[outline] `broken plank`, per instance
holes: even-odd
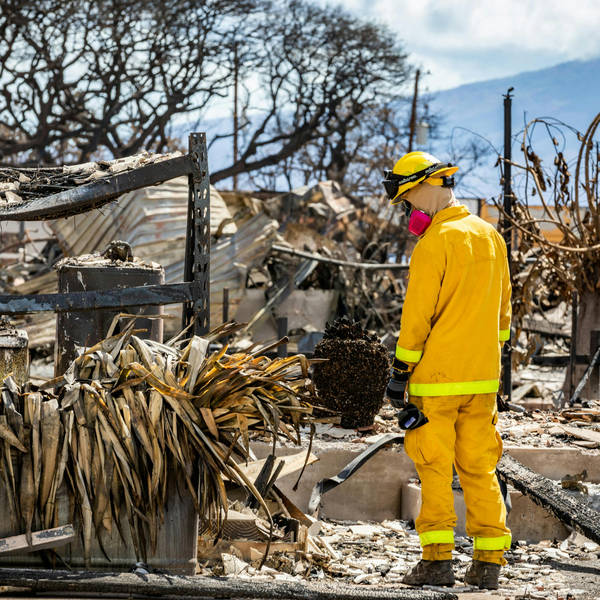
[[[509,455],[504,454],[497,466],[497,473],[502,480],[513,485],[516,489],[553,514],[562,522],[578,531],[596,543],[600,543],[600,524],[599,513],[591,508],[589,504],[562,490],[556,482],[541,475],[531,470]]]
[[[319,583],[245,581],[238,578],[222,578],[198,576],[179,576],[159,574],[147,574],[142,577],[133,573],[107,574],[96,572],[81,572],[33,569],[0,569],[0,585],[26,588],[35,593],[49,592],[56,595],[66,593],[93,595],[105,598],[110,595],[167,597],[224,598],[251,598],[301,600],[459,600],[455,593],[390,587],[375,587],[345,584],[335,582]]]
[[[235,540],[242,538],[248,540],[258,540],[260,541],[269,539],[269,524],[255,515],[246,514],[230,509],[224,522],[222,534],[225,539]]]
[[[297,453],[285,456],[278,456],[277,458],[284,461],[284,465],[279,474],[279,477],[283,477],[299,471],[303,466],[306,459],[306,451],[302,451]],[[268,458],[265,458],[251,462],[247,465],[241,464],[238,465],[240,469],[250,480],[254,481],[258,476]],[[317,456],[311,453],[306,464],[311,464],[319,460]]]
[[[532,397],[541,398],[542,394],[537,384],[533,382],[528,382],[512,390],[511,395],[511,402],[518,402],[524,398],[529,395]]]
[[[579,439],[591,442],[600,443],[600,432],[582,428],[566,425],[559,424],[559,427],[565,431],[568,434]]]
[[[33,532],[31,536],[32,540],[31,544],[28,543],[26,534],[0,538],[0,555],[16,552],[24,552],[24,553],[59,547],[72,542],[75,538],[75,533],[72,525],[70,524],[55,528]]]
[[[204,538],[198,538],[198,558],[201,560],[210,560],[219,559],[223,553],[230,553],[241,556],[243,560],[250,561],[255,554],[250,552],[253,550],[260,553],[261,557],[264,555],[267,548],[267,542],[252,540],[221,540],[215,544],[212,540],[208,540]],[[297,542],[271,542],[269,549],[269,555],[278,552],[287,552],[292,553],[300,551],[305,551],[305,544]],[[232,552],[232,548],[236,549]]]
[[[535,333],[539,333],[553,337],[571,338],[571,332],[562,329],[561,325],[548,321],[525,316],[523,319],[522,328],[524,330]]]

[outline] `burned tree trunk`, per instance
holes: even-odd
[[[566,525],[573,528],[596,543],[600,543],[600,527],[598,523],[599,512],[593,509],[590,505],[576,497],[567,493],[559,487],[557,483],[529,469],[508,454],[504,454],[497,466],[497,472],[501,480],[514,486],[518,491],[527,496],[534,502],[550,512]]]

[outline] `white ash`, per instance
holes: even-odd
[[[338,554],[338,560],[315,558],[309,554],[301,557],[290,554],[287,561],[269,557],[269,566],[258,571],[258,561],[242,564],[229,556],[225,557],[226,567],[222,563],[215,566],[203,565],[201,573],[207,575],[215,574],[232,576],[236,571],[240,577],[264,580],[310,581],[327,580],[379,587],[403,587],[402,578],[420,558],[421,549],[417,533],[406,521],[389,520],[378,523],[346,521],[322,520],[321,534],[314,537],[325,539]],[[506,555],[508,563],[501,571],[500,588],[497,592],[486,592],[490,597],[507,598],[568,598],[588,598],[597,576],[592,573],[600,567],[600,547],[581,535],[574,533],[565,540],[546,540],[533,545],[516,539]],[[464,584],[463,578],[472,555],[472,540],[458,536],[453,554],[453,565],[457,580],[454,592],[479,591]],[[574,571],[562,568],[574,561],[586,561],[587,573],[583,570],[574,581]],[[272,568],[274,564],[281,564],[283,571]]]

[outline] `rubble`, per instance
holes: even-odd
[[[294,351],[298,342],[317,327],[322,331],[325,321],[344,314],[383,336],[398,329],[406,266],[398,267],[407,251],[407,233],[399,224],[403,216],[386,214],[387,202],[370,208],[345,197],[335,182],[323,182],[292,192],[263,199],[253,198],[251,194],[222,193],[211,187],[211,323],[221,322],[224,314],[251,323],[249,328],[259,341],[273,339],[277,334],[270,324],[274,318],[290,311],[290,322],[301,303],[298,299],[291,305],[285,301],[293,294],[304,296],[318,290],[322,293],[294,324],[290,334],[290,349]],[[147,262],[159,262],[165,269],[165,283],[182,281],[183,271],[188,197],[186,176],[158,185],[128,192],[109,210],[94,211],[46,223],[52,236],[43,248],[7,265],[0,282],[0,291],[13,294],[51,293],[57,290],[56,274],[53,267],[59,258],[89,254],[103,250],[110,241],[117,239],[130,243],[135,256]],[[28,331],[31,349],[40,349],[53,343],[53,316],[37,313],[15,323]],[[177,306],[166,306],[165,330],[169,335],[177,329],[179,321]],[[242,312],[248,303],[254,306],[253,313]],[[304,256],[307,252],[322,259],[312,260]],[[382,263],[391,263],[394,269],[382,268]],[[323,316],[313,320],[310,313],[318,313]],[[224,306],[224,290],[227,290],[227,306]],[[331,260],[340,264],[328,264],[322,261]]]
[[[317,521],[306,516],[277,488],[277,480],[317,460],[310,450],[330,445],[374,448],[388,434],[401,434],[392,407],[381,404],[388,371],[387,352],[395,343],[405,285],[405,258],[411,249],[398,211],[392,219],[387,204],[346,198],[334,182],[324,182],[284,194],[255,196],[211,190],[211,322],[242,314],[249,325],[245,330],[226,329],[230,349],[223,347],[203,362],[207,344],[195,337],[185,349],[175,339],[166,345],[141,341],[130,328],[112,340],[117,346],[89,348],[63,381],[47,381],[49,370],[43,357],[33,361],[37,378],[25,394],[7,380],[3,393],[4,411],[22,397],[26,408],[0,415],[0,436],[4,439],[3,481],[15,508],[18,495],[24,510],[15,510],[29,536],[36,521],[50,526],[55,514],[53,495],[63,478],[72,492],[89,560],[91,532],[127,524],[139,557],[154,545],[167,489],[166,459],[159,468],[153,440],[139,424],[161,417],[160,451],[177,467],[180,487],[188,491],[201,518],[198,574],[252,582],[348,584],[372,588],[407,590],[400,579],[420,557],[419,541],[411,523],[400,521],[365,522]],[[0,290],[9,293],[53,292],[57,286],[53,268],[59,259],[92,254],[116,238],[126,241],[141,260],[165,266],[167,282],[182,281],[188,203],[186,178],[126,194],[113,209],[50,222],[52,238],[38,254],[23,254],[1,273]],[[367,420],[331,416],[309,423],[311,393],[306,360],[303,356],[272,360],[257,354],[275,347],[254,345],[276,336],[275,318],[290,315],[290,351],[305,347],[320,357],[330,337],[324,323],[341,314],[356,320],[369,334],[350,333],[366,343],[382,340],[366,368],[362,351],[361,369],[382,374],[370,389],[360,378],[360,416],[364,416],[364,397],[368,397],[373,409]],[[600,402],[560,410],[565,369],[533,365],[518,370],[511,400],[525,411],[501,413],[497,426],[506,445],[554,448],[576,447],[597,458],[600,445]],[[502,571],[500,597],[585,598],[599,572],[600,546],[576,533],[564,540],[545,540],[535,545],[516,540],[507,556],[510,566]],[[53,186],[83,185],[156,159],[140,158],[52,171],[48,170],[0,183],[0,198],[6,205],[57,191]],[[568,306],[563,302],[537,314],[521,314],[524,333],[514,343],[521,357],[565,356],[568,350]],[[551,487],[587,510],[600,510],[600,484],[587,481],[586,473],[567,473]],[[244,384],[249,397],[261,396],[255,408],[232,413],[229,401],[249,399],[227,391],[227,372],[234,372],[240,383],[252,371],[263,388],[277,376],[284,378],[264,395]],[[303,445],[303,452],[290,457],[251,460],[250,441],[278,438],[281,446]],[[54,314],[26,318],[32,347],[53,341]],[[194,492],[188,467],[200,453],[206,461],[205,477],[217,484],[206,496]],[[474,591],[461,582],[471,553],[471,541],[459,536],[454,557],[459,581],[453,592]],[[112,439],[103,456],[119,474],[111,480],[90,456],[89,435],[97,441],[100,456],[102,435]],[[315,364],[314,377],[320,391],[341,381],[339,365]],[[52,442],[48,456],[61,461],[53,479],[40,452],[40,436]],[[17,477],[12,474],[13,460],[31,448],[34,456]],[[46,417],[60,402],[61,438]],[[115,514],[114,508],[123,494],[128,500],[126,514]],[[339,412],[341,393],[336,388],[330,407]],[[117,246],[107,261],[126,259]],[[566,568],[577,561],[586,567],[576,573]],[[192,392],[208,403],[194,406]],[[179,316],[170,308],[171,323],[179,325]],[[346,347],[335,349],[347,361]],[[196,384],[203,377],[211,380],[203,387]]]
[[[233,332],[237,326],[221,325],[204,338],[194,337],[181,343],[173,339],[168,345],[138,338],[133,319],[115,335],[116,318],[106,338],[88,349],[72,362],[65,374],[36,390],[18,386],[10,376],[2,381],[0,432],[1,491],[5,497],[3,527],[11,526],[30,535],[38,523],[48,529],[57,524],[62,484],[68,493],[71,520],[82,533],[85,564],[91,564],[92,542],[96,539],[105,554],[102,542],[118,527],[120,535],[126,526],[137,558],[145,560],[156,551],[158,530],[163,519],[171,485],[185,491],[200,521],[201,531],[219,532],[227,499],[223,477],[249,489],[264,509],[271,528],[273,523],[264,499],[237,464],[250,459],[249,433],[257,428],[271,432],[274,447],[279,436],[298,441],[297,428],[310,417],[313,394],[308,377],[308,363],[303,356],[272,360],[258,354],[227,354],[227,346],[210,353],[208,343]],[[203,464],[200,485],[195,485],[192,465]]]
[[[333,551],[334,555],[313,557],[310,553],[299,553],[273,557],[268,563],[269,567],[260,569],[256,561],[245,562],[244,573],[250,579],[260,581],[276,581],[280,580],[341,582],[373,587],[409,589],[401,583],[402,576],[420,559],[421,551],[418,535],[409,522],[391,519],[380,523],[321,520],[319,533],[314,540],[319,547],[326,543]],[[535,598],[537,594],[543,594],[543,598],[592,598],[600,569],[600,547],[577,533],[562,541],[545,540],[535,545],[516,540],[506,555],[508,565],[501,571],[499,591],[485,594],[501,598]],[[447,589],[456,593],[480,591],[463,583],[462,579],[472,556],[472,541],[458,535],[453,559],[457,582],[455,587]],[[205,562],[199,568],[199,573],[206,576],[222,574],[231,559],[226,556],[223,561]],[[572,565],[582,563],[586,567],[563,569],[565,563]]]

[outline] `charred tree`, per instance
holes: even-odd
[[[513,252],[513,322],[519,335],[523,318],[537,308],[546,309],[555,306],[561,301],[570,302],[572,292],[576,291],[580,299],[576,333],[578,354],[590,354],[590,331],[600,330],[600,215],[599,183],[600,155],[598,136],[600,114],[594,118],[584,135],[548,120],[534,119],[525,127],[522,144],[523,164],[511,163],[523,173],[522,181],[513,186],[515,193],[513,215],[509,219],[516,243]],[[553,168],[547,170],[533,147],[535,129],[548,133],[555,153]],[[572,172],[566,154],[566,141],[569,134],[577,136],[579,148]],[[590,397],[599,393],[588,385],[583,392],[582,397]],[[578,365],[574,379],[576,383],[586,369],[585,365]],[[567,373],[563,389],[568,395],[571,374]],[[501,205],[497,204],[501,216],[505,214]],[[527,352],[521,352],[521,358],[527,358]],[[519,360],[519,351],[513,355]],[[554,237],[548,234],[553,229]]]
[[[173,125],[174,118],[186,116],[191,123],[214,99],[226,96],[231,83],[233,66],[226,58],[234,35],[245,36],[246,24],[265,2],[261,0],[208,0],[201,2],[186,0],[111,0],[105,3],[86,0],[7,0],[0,14],[0,71],[2,78],[0,97],[0,160],[14,164],[26,163],[47,165],[128,156],[145,149],[162,152],[178,147],[178,137]]]

